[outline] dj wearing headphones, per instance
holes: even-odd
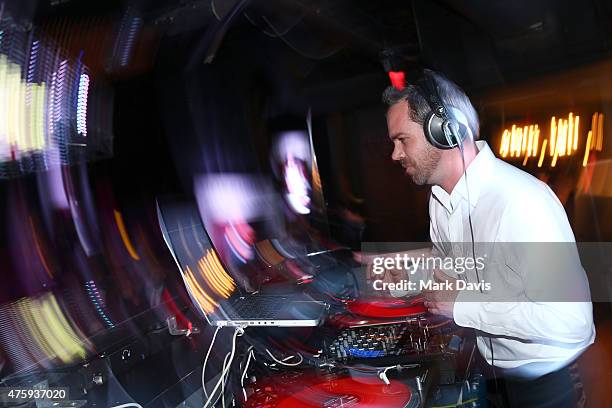
[[[466,94],[455,84],[435,72],[426,70],[421,78],[401,89],[390,87],[384,91],[383,100],[388,105],[387,120],[389,138],[393,144],[392,159],[400,164],[416,185],[432,185],[429,204],[432,256],[480,256],[477,243],[576,243],[563,207],[548,186],[529,174],[495,157],[485,141],[479,141],[479,126],[477,113]],[[578,407],[580,397],[568,368],[594,340],[595,334],[587,279],[576,252],[564,251],[564,267],[552,269],[526,261],[537,258],[538,245],[509,245],[495,264],[487,258],[484,268],[473,270],[461,276],[449,276],[437,270],[425,272],[437,280],[478,282],[485,281],[504,290],[508,296],[502,301],[492,301],[488,294],[476,291],[447,290],[424,293],[429,312],[453,318],[458,325],[476,330],[478,349],[486,367],[505,380],[505,402],[496,402],[500,406],[523,407]],[[544,286],[554,281],[564,281],[578,296],[579,301],[540,301],[530,294],[542,292]]]

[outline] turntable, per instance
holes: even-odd
[[[374,375],[361,375],[353,373],[327,373],[319,374],[314,371],[292,371],[281,373],[258,381],[251,387],[251,394],[244,403],[245,408],[266,408],[270,407],[287,408],[321,408],[364,407],[417,408],[420,403],[420,396],[414,385],[410,382],[392,378],[387,385]]]

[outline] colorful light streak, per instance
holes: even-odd
[[[198,282],[189,266],[187,266],[184,271],[185,282],[188,290],[191,295],[195,301],[201,308],[205,314],[209,314],[213,312],[219,304],[209,295],[206,292]]]
[[[61,47],[48,40],[36,38],[35,35],[25,34],[9,27],[6,31],[0,30],[0,42],[5,42],[11,51],[8,55],[0,54],[0,179],[15,177],[27,172],[45,171],[59,164],[73,164],[73,156],[70,152],[85,147],[82,138],[87,136],[88,103],[91,89],[91,78],[82,63],[69,58]]]
[[[117,226],[122,240],[125,247],[129,254],[134,260],[139,261],[140,258],[133,245],[130,239],[122,217],[121,213],[115,210],[114,211],[114,215]]]
[[[36,298],[24,298],[8,306],[15,314],[15,319],[24,329],[20,335],[24,337],[21,344],[25,349],[26,353],[35,356],[35,360],[39,361],[43,357],[50,360],[57,360],[62,363],[67,364],[82,360],[86,357],[87,353],[92,347],[84,335],[70,323],[70,319],[65,315],[55,297],[51,292]]]
[[[210,248],[203,257],[198,262],[198,269],[201,275],[213,291],[224,298],[228,298],[232,294],[236,287],[234,280],[224,269],[216,253]]]
[[[9,61],[6,55],[0,54],[0,160],[17,160],[32,153],[41,151],[48,145],[44,132],[44,119],[45,111],[44,106],[47,90],[45,84],[27,83],[21,78],[21,69],[19,65]]]
[[[210,314],[219,306],[217,299],[221,298],[228,299],[236,287],[234,280],[224,269],[215,251],[209,248],[204,255],[198,260],[197,265],[196,274],[188,265],[183,271],[184,281],[189,293],[193,299],[200,307],[205,314]]]
[[[94,281],[90,279],[90,281],[85,282],[85,286],[87,293],[95,308],[97,312],[109,328],[113,328],[115,325],[105,312],[106,305],[100,294],[98,289]]]
[[[570,112],[566,118],[557,119],[554,115],[550,121],[549,137],[542,140],[542,146],[539,150],[539,128],[537,124],[520,126],[514,125],[510,128],[503,131],[498,152],[502,158],[523,158],[522,165],[526,167],[530,157],[539,157],[536,167],[542,167],[548,147],[548,156],[551,157],[550,167],[555,167],[560,158],[571,156],[578,150],[580,143],[580,117]],[[587,166],[590,150],[603,151],[603,130],[604,114],[596,112],[592,115],[591,130],[588,131],[584,146],[583,166]]]
[[[604,137],[603,135],[604,113],[595,112],[592,117],[591,124],[591,130],[589,130],[586,143],[582,166],[585,167],[587,166],[591,151],[603,151],[603,141]]]
[[[504,130],[502,137],[502,140],[499,152],[502,157],[520,157],[523,153],[528,157],[535,157],[538,155],[540,131],[538,125],[531,125],[520,127],[514,125],[509,129]]]
[[[224,229],[224,237],[228,246],[237,259],[243,263],[244,263],[253,258],[254,254],[251,246],[247,240],[250,240],[251,233],[248,224],[237,222],[230,222]]]

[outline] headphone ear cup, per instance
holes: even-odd
[[[440,149],[449,149],[453,148],[457,146],[456,142],[450,145],[444,132],[445,120],[437,115],[433,112],[430,112],[423,124],[424,132],[425,135],[430,144]]]
[[[462,111],[456,108],[451,106],[448,110],[452,118],[452,124],[453,132],[456,136],[462,143],[467,138],[474,140],[469,127],[467,118]]]

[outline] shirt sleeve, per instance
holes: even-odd
[[[495,250],[500,252],[502,261],[486,272],[490,274],[513,275],[522,283],[522,290],[515,294],[502,288],[486,293],[467,291],[460,292],[454,307],[454,317],[458,325],[477,329],[494,335],[507,336],[527,341],[546,343],[582,343],[591,338],[593,331],[592,307],[587,279],[579,258],[572,231],[562,206],[549,188],[540,196],[525,200],[517,200],[504,211],[498,240]]]

